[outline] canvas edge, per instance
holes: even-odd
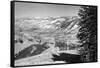
[[[10,1],[10,10],[11,14],[10,12],[11,15],[10,20],[11,18],[10,22],[11,20],[10,27],[10,38],[11,36],[10,40],[11,44],[10,49],[10,66],[13,67],[14,67],[14,15],[15,17],[14,12],[14,1]]]

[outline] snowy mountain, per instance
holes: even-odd
[[[36,56],[40,55],[44,56],[42,55],[51,55],[51,57],[50,56],[49,59],[52,63],[54,61],[50,59],[50,58],[53,58],[53,54],[56,55],[60,55],[60,53],[67,53],[79,55],[79,53],[77,49],[79,49],[76,47],[82,44],[80,43],[79,42],[79,38],[78,40],[77,35],[79,31],[80,27],[79,28],[78,24],[80,21],[80,20],[77,16],[69,17],[65,16],[61,17],[59,16],[57,17],[50,17],[42,18],[38,17],[26,18],[20,18],[16,19],[15,24],[15,53],[16,64],[20,62],[26,61],[24,62],[28,63],[27,62],[26,60],[30,59]],[[31,61],[34,62],[36,61]]]
[[[53,24],[57,25],[56,24],[61,24],[61,22],[66,21],[71,19],[70,17],[47,17],[47,18],[19,18],[19,19],[16,19],[15,24],[20,26],[21,28],[26,29],[26,28],[28,29],[33,27],[36,26],[37,28],[55,28]],[[73,19],[73,18],[72,18]],[[38,25],[38,26],[37,26]]]

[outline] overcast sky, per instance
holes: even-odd
[[[27,3],[23,2],[25,3],[21,2],[16,2],[15,5],[15,17],[41,17],[54,16],[77,16],[78,11],[80,7],[81,6],[64,5],[59,5],[51,4],[47,4],[33,3]]]

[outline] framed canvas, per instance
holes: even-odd
[[[97,62],[97,6],[95,5],[78,5],[74,4],[56,3],[39,2],[23,1],[11,1],[11,66],[14,67],[36,66],[45,65],[54,65],[65,64],[82,63]]]

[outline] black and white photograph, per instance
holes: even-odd
[[[51,3],[33,2],[27,2],[15,1],[10,2],[13,4],[13,10],[12,8],[14,18],[12,17],[10,18],[12,18],[14,22],[11,23],[13,23],[14,35],[13,34],[14,39],[12,39],[13,45],[11,45],[13,53],[12,51],[11,53],[14,63],[14,66],[31,66],[46,65],[65,64],[84,63],[97,62],[98,58],[97,57],[97,17],[97,6],[91,5],[79,5],[69,4]]]

